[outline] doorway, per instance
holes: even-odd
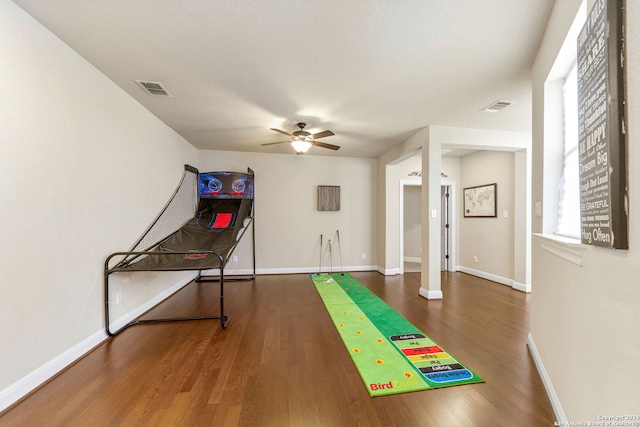
[[[408,272],[420,271],[421,255],[421,194],[422,182],[417,180],[400,180],[400,207],[399,217],[400,221],[399,234],[399,275]],[[441,270],[456,271],[455,248],[455,214],[456,210],[455,195],[455,181],[442,181],[441,186],[441,208],[440,212],[441,220]]]

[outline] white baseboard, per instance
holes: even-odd
[[[525,284],[517,282],[514,279],[512,286],[513,289],[523,292],[527,293],[531,293],[531,284]]]
[[[524,292],[531,292],[531,285],[524,284],[517,282],[512,279],[507,278],[489,273],[463,266],[456,266],[457,270],[471,275],[489,280],[498,283],[511,287],[516,290]]]
[[[0,392],[0,412],[4,410],[18,401],[93,349],[104,341],[108,336],[103,328],[82,341],[33,371]],[[179,282],[139,307],[116,320],[111,325],[111,330],[114,331],[125,325],[165,299],[192,281],[196,277],[196,273]]]
[[[257,269],[255,274],[262,275],[291,274],[314,274],[319,272],[319,266],[313,267],[285,268],[267,268]],[[322,272],[324,273],[333,272],[334,273],[358,271],[372,271],[379,270],[377,266],[368,265],[352,266],[343,266],[342,268],[338,265],[328,266],[322,265]],[[248,275],[252,274],[253,270],[238,270],[234,273],[228,272],[225,269],[225,275],[238,274]]]
[[[298,274],[314,274],[319,272],[319,266],[313,267],[281,268],[264,268],[256,269],[256,275]],[[329,272],[338,273],[344,271],[344,272],[361,271],[378,271],[383,274],[385,274],[383,270],[380,267],[371,265],[349,266],[344,266],[342,267],[333,265],[335,266],[322,266],[322,272],[325,273]],[[237,275],[245,276],[253,274],[253,269],[225,269],[225,277]],[[220,270],[208,270],[203,272],[203,276],[218,275]],[[390,273],[394,275],[398,273]]]
[[[409,257],[405,256],[404,259],[405,262],[412,262],[421,263],[422,259],[419,257]]]
[[[395,268],[385,269],[380,267],[376,267],[377,271],[386,276],[392,275],[396,275],[400,274],[400,268]]]
[[[102,329],[73,347],[51,360],[17,381],[0,392],[0,412],[4,410],[21,399],[35,389],[94,348],[107,338],[106,332]]]
[[[425,298],[430,300],[439,299],[443,299],[443,294],[441,290],[435,291],[428,290],[421,287],[420,287],[419,291],[419,295]]]
[[[253,274],[253,268],[239,269],[225,268],[225,277],[239,275],[244,276]],[[213,269],[209,270],[205,270],[201,272],[202,276],[219,276],[219,269]]]
[[[531,333],[529,333],[527,346],[533,359],[544,386],[547,394],[552,406],[556,419],[558,425],[568,425],[568,421],[564,412],[561,404],[539,354]]]

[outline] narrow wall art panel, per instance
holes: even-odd
[[[601,0],[594,3],[577,41],[578,69],[578,113],[581,228],[581,242],[584,244],[616,249],[629,249],[628,234],[628,184],[627,157],[628,145],[626,127],[626,88],[624,17],[625,13],[624,2],[619,0]]]

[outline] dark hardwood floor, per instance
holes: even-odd
[[[307,274],[258,276],[254,282],[228,282],[225,286],[225,305],[231,321],[226,331],[214,320],[133,326],[109,340],[0,416],[0,426],[368,426],[536,426],[553,426],[554,415],[526,346],[530,296],[505,286],[461,273],[442,273],[444,300],[430,301],[418,296],[420,273],[386,277],[376,272],[357,272],[353,275],[460,361],[485,379],[485,383],[370,398],[320,299]],[[191,284],[156,308],[153,314],[172,315],[195,313],[216,312],[218,284]]]

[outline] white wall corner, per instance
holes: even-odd
[[[441,290],[433,291],[428,290],[422,287],[420,287],[419,291],[419,295],[429,300],[432,300],[443,299],[443,294]]]
[[[546,370],[536,347],[532,334],[529,332],[527,345],[536,367],[544,386],[556,418],[557,425],[568,425],[568,421],[561,404]]]

